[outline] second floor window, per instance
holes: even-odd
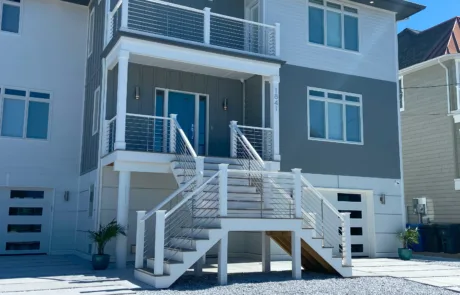
[[[308,87],[308,107],[309,139],[316,140],[359,144],[363,144],[362,125],[362,99],[361,95],[332,91]]]
[[[1,104],[2,108],[1,117],[1,136],[4,137],[39,139],[45,140],[48,139],[49,114],[51,97],[50,93],[28,90],[8,88],[1,88]]]
[[[94,36],[95,18],[95,12],[94,8],[93,8],[90,13],[89,19],[88,30],[87,50],[87,56],[90,57],[93,51]]]
[[[21,0],[0,0],[0,27],[1,31],[5,32],[14,33],[19,33],[20,25],[21,4]]]
[[[309,42],[335,48],[343,49],[353,51],[359,51],[359,38],[358,9],[323,0],[309,0]]]

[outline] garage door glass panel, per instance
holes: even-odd
[[[350,210],[339,210],[340,213],[350,213],[350,218],[353,219],[361,219],[362,217],[362,211]]]
[[[34,208],[16,207],[10,207],[9,210],[9,215],[12,216],[41,216],[43,213],[43,208],[33,207]]]
[[[43,199],[44,197],[44,191],[30,191],[16,190],[12,190],[10,194],[10,198],[13,199]]]
[[[8,227],[7,232],[10,233],[40,233],[41,231],[41,225],[39,224],[9,224]]]
[[[351,251],[352,253],[359,252],[363,252],[364,250],[364,248],[362,244],[352,244],[351,247]]]
[[[5,250],[10,251],[22,251],[39,250],[40,248],[40,242],[36,241],[31,241],[33,242],[7,242],[6,245]]]
[[[341,202],[361,202],[361,195],[359,194],[354,194],[338,193],[338,201]]]
[[[11,137],[23,137],[24,122],[25,102],[24,100],[12,99],[5,98],[3,102],[2,130],[1,135]]]

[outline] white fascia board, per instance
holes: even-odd
[[[399,71],[399,76],[403,76],[429,67],[435,65],[439,64],[438,60],[442,62],[450,60],[460,59],[460,54],[450,54],[434,58],[424,62],[416,64],[406,68]]]

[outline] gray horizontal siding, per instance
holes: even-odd
[[[99,140],[99,133],[92,135],[92,126],[94,98],[94,91],[101,86],[102,76],[102,60],[101,55],[103,48],[105,12],[105,0],[102,0],[98,5],[98,1],[92,1],[90,8],[89,6],[88,16],[93,7],[95,10],[95,23],[94,36],[93,51],[87,62],[85,89],[85,96],[82,143],[82,152],[80,169],[80,173],[83,175],[97,168]]]
[[[434,222],[460,222],[460,193],[454,190],[454,180],[458,175],[458,167],[457,150],[460,142],[458,134],[459,126],[455,127],[451,116],[447,115],[448,108],[447,87],[426,87],[436,85],[445,85],[446,78],[444,69],[440,66],[436,65],[409,75],[404,76],[404,94],[405,110],[401,112],[403,145],[403,157],[405,184],[405,200],[407,206],[412,206],[412,198],[427,197],[428,217]],[[408,216],[410,222],[415,222],[419,219],[410,210]]]
[[[239,80],[235,80],[179,71],[130,63],[128,71],[128,87],[127,112],[132,113],[146,115],[154,115],[155,91],[156,87],[179,91],[184,91],[209,95],[209,155],[228,157],[229,153],[230,139],[229,122],[233,120],[242,122],[243,114],[243,91],[242,84]],[[116,86],[117,68],[109,72],[108,87],[108,97],[106,118],[110,120],[116,113]],[[141,99],[137,100],[133,98],[136,85],[140,87]],[[228,99],[228,111],[223,111],[223,103],[225,98]]]
[[[352,176],[387,178],[400,179],[398,125],[397,87],[396,83],[306,68],[290,65],[285,65],[281,67],[280,78],[280,137],[281,167],[283,171],[289,171],[293,167],[301,168],[307,173]],[[361,94],[363,99],[364,145],[358,145],[316,141],[308,139],[308,119],[307,90],[309,86],[332,90]]]

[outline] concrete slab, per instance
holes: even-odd
[[[453,276],[455,277],[440,277],[420,278],[408,278],[408,280],[421,283],[439,287],[460,287],[460,277],[459,277]]]

